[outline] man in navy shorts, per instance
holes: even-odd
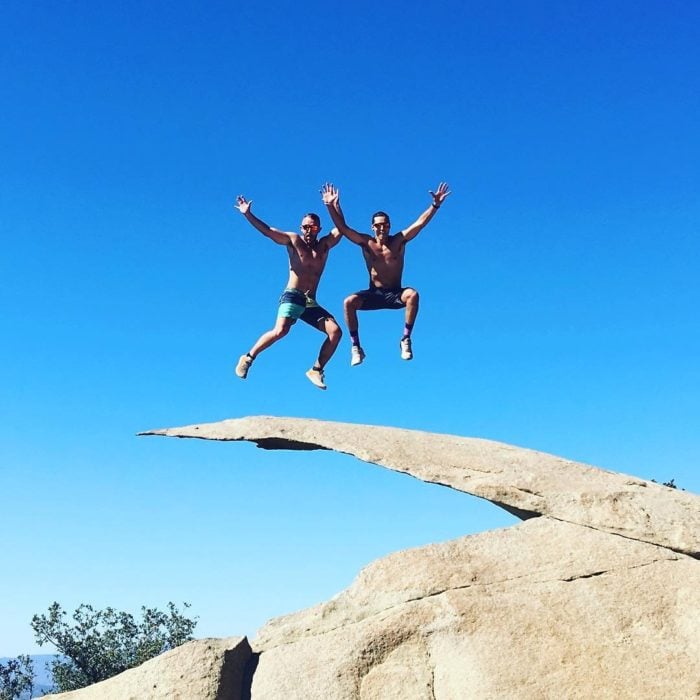
[[[347,225],[340,206],[338,189],[332,183],[326,183],[321,190],[322,198],[337,229],[351,241],[361,247],[369,277],[369,288],[353,293],[344,300],[345,321],[351,338],[351,367],[363,363],[365,353],[360,345],[357,310],[397,309],[405,308],[405,326],[400,342],[401,359],[408,360],[413,358],[411,335],[419,307],[419,294],[414,288],[402,286],[402,276],[406,243],[413,239],[430,221],[450,193],[447,183],[440,183],[435,192],[430,191],[432,202],[413,224],[393,235],[389,235],[390,219],[386,212],[378,211],[372,216],[371,225],[374,236],[360,233]]]
[[[317,303],[315,298],[320,279],[326,264],[329,251],[342,239],[340,234],[335,228],[330,234],[319,239],[318,234],[321,229],[320,220],[317,214],[311,213],[304,215],[301,222],[301,235],[272,228],[255,216],[250,209],[252,203],[239,194],[236,207],[252,226],[274,242],[286,247],[289,259],[289,276],[287,284],[280,298],[276,322],[272,329],[263,333],[250,350],[240,357],[235,372],[238,377],[245,379],[254,360],[259,354],[286,335],[296,321],[300,319],[326,335],[315,364],[306,373],[307,378],[320,389],[326,389],[324,368],[337,348],[342,332],[332,315]]]

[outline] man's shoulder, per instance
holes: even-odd
[[[330,233],[323,236],[318,239],[318,243],[327,246],[334,240],[334,238],[340,239],[342,237],[338,236],[335,236],[331,233]]]

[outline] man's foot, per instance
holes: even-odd
[[[322,369],[312,368],[305,373],[307,377],[314,385],[323,390],[328,389],[324,381],[324,373]]]
[[[401,339],[400,343],[401,353],[401,358],[404,360],[409,360],[413,359],[412,346],[410,337],[406,337]]]
[[[235,369],[235,374],[242,379],[245,379],[254,359],[246,354],[241,356]]]
[[[351,366],[355,366],[361,364],[365,358],[365,354],[363,350],[360,346],[354,345],[351,348]]]

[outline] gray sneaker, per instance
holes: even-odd
[[[401,355],[402,360],[409,360],[413,359],[412,346],[410,336],[405,338],[401,339],[400,343]]]
[[[244,379],[246,378],[253,361],[247,354],[241,356],[235,369],[235,373],[239,378]]]
[[[324,381],[325,377],[322,369],[318,369],[312,368],[306,372],[306,377],[317,387],[323,390],[328,389]]]
[[[353,345],[351,348],[351,366],[355,366],[361,364],[365,358],[365,354],[363,350],[360,346]]]

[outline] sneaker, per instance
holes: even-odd
[[[235,374],[242,379],[245,379],[253,361],[247,354],[241,356],[235,369]]]
[[[322,369],[318,369],[312,368],[306,372],[306,377],[317,387],[323,390],[328,389],[324,381],[324,373]]]
[[[363,350],[360,346],[353,345],[351,348],[351,366],[355,366],[361,364],[365,358],[365,354]]]
[[[401,358],[404,360],[409,360],[413,359],[412,346],[410,336],[405,338],[401,339],[400,343],[401,353]]]

